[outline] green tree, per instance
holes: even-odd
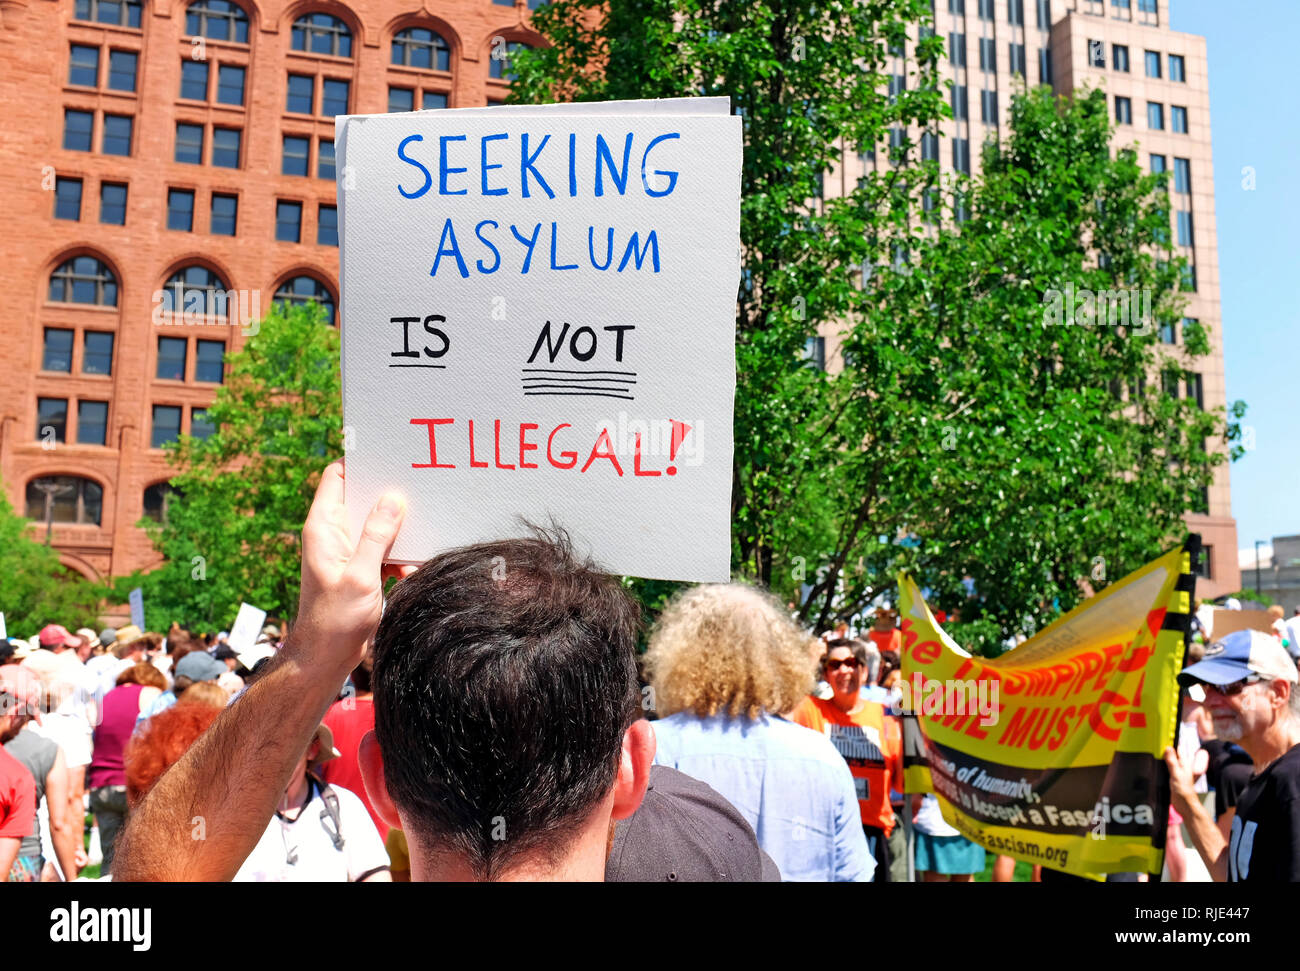
[[[533,24],[552,46],[516,53],[513,98],[521,103],[725,94],[745,121],[741,224],[743,273],[736,311],[737,371],[733,516],[734,568],[801,602],[803,617],[821,628],[891,593],[898,570],[906,569],[968,622],[988,617],[1006,632],[1031,631],[1081,597],[1081,578],[1098,586],[1137,567],[1183,536],[1183,511],[1196,509],[1223,452],[1202,445],[1217,436],[1233,443],[1242,407],[1210,414],[1162,390],[1207,351],[1210,334],[1188,327],[1177,360],[1159,352],[1158,328],[1178,321],[1184,265],[1171,249],[1165,177],[1144,174],[1133,151],[1114,152],[1104,96],[1098,91],[1058,100],[1046,89],[1025,93],[1011,105],[1011,140],[987,146],[980,179],[941,177],[935,134],[919,146],[906,136],[949,114],[935,74],[944,47],[933,31],[929,3],[894,0],[831,5],[793,0],[739,4],[677,0],[557,0],[534,13]],[[1050,324],[1055,294],[1084,291],[1150,294],[1149,319]],[[840,198],[821,199],[821,178],[856,152],[883,151],[891,164],[867,175]],[[843,337],[843,370],[833,377],[801,361],[806,340],[829,330]],[[902,63],[902,83],[888,74]]]
[[[177,469],[164,523],[141,522],[166,560],[156,570],[121,580],[117,586],[119,597],[136,584],[142,587],[150,626],[163,629],[173,621],[194,627],[226,627],[233,621],[242,600],[285,618],[296,613],[300,578],[300,534],[321,472],[330,459],[342,453],[341,386],[338,330],[326,324],[324,310],[315,304],[289,307],[277,302],[242,349],[229,357],[230,372],[207,415],[217,431],[204,441],[185,436],[168,448],[169,460]]]
[[[31,522],[15,512],[7,500],[5,490],[0,487],[0,613],[4,614],[7,633],[11,636],[29,637],[47,624],[57,623],[74,630],[84,626],[98,629],[98,604],[105,591],[100,586],[61,566],[55,551],[32,538],[29,531]]]

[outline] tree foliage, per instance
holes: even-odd
[[[185,436],[168,448],[168,459],[176,468],[164,524],[141,521],[165,559],[159,569],[119,581],[118,594],[142,585],[150,627],[162,629],[174,621],[196,628],[229,627],[243,600],[286,619],[296,613],[300,578],[300,534],[321,472],[330,459],[342,453],[341,386],[338,331],[326,324],[324,311],[315,304],[291,307],[277,303],[241,350],[229,357],[230,371],[207,414],[217,431],[204,441]]]
[[[891,593],[897,571],[908,569],[946,606],[961,606],[964,620],[992,619],[1006,632],[1029,632],[1080,598],[1082,578],[1098,587],[1151,559],[1185,533],[1181,515],[1200,506],[1214,467],[1228,457],[1206,440],[1235,440],[1242,407],[1210,414],[1162,389],[1208,351],[1210,335],[1188,326],[1176,359],[1162,352],[1158,328],[1180,319],[1184,265],[1169,245],[1169,206],[1163,176],[1145,174],[1132,151],[1113,151],[1105,98],[1099,91],[1059,100],[1047,89],[1024,92],[1011,106],[1009,142],[987,146],[981,178],[942,176],[934,159],[949,146],[907,138],[951,113],[936,75],[943,49],[925,0],[884,0],[847,4],[782,0],[741,4],[695,0],[557,0],[535,12],[532,22],[552,46],[515,53],[513,100],[525,103],[726,94],[744,123],[741,219],[742,283],[736,305],[737,388],[732,519],[734,569],[799,602],[804,618],[821,628]],[[1052,293],[1149,292],[1151,320],[1048,324]],[[885,153],[891,163],[867,174],[842,197],[821,199],[824,174],[870,150]],[[833,375],[805,365],[807,339],[828,333],[842,338],[843,368]],[[904,54],[905,82],[887,92],[897,53]]]

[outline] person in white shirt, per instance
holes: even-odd
[[[390,882],[389,856],[362,800],[352,791],[323,783],[317,774],[320,766],[341,754],[333,746],[332,731],[321,723],[293,773],[289,783],[264,834],[234,877],[234,882]]]

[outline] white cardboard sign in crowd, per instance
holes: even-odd
[[[724,581],[729,577],[735,300],[739,283],[741,119],[730,115],[725,98],[454,110],[340,118],[337,130],[347,507],[354,536],[377,499],[390,489],[406,496],[409,510],[392,559],[415,564],[449,547],[526,534],[525,522],[560,525],[606,569],[616,573],[693,581]]]

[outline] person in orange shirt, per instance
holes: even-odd
[[[867,634],[882,654],[888,652],[901,653],[901,633],[896,625],[897,615],[895,611],[890,608],[882,607],[874,614],[873,629]]]
[[[890,799],[891,786],[898,787],[902,777],[902,743],[898,719],[885,713],[884,705],[863,699],[861,690],[867,671],[867,654],[864,645],[848,639],[838,639],[830,643],[822,661],[824,676],[834,692],[829,701],[809,696],[795,709],[792,718],[796,723],[826,735],[847,762],[857,790],[861,821],[870,849],[877,861],[875,882],[888,882],[891,858],[888,837],[896,822]]]

